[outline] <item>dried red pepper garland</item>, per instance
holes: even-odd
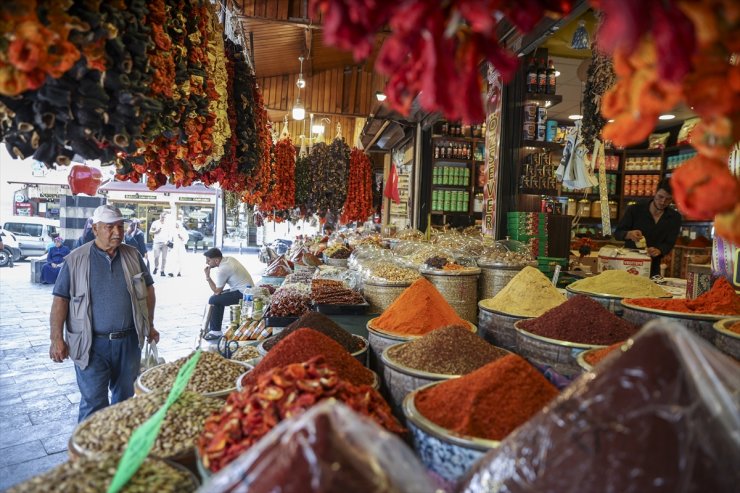
[[[288,137],[279,140],[274,147],[273,181],[270,190],[259,209],[264,217],[277,222],[281,222],[289,217],[290,211],[295,205],[295,196],[296,186],[295,181],[296,159],[296,152],[292,140]]]
[[[269,118],[264,106],[262,95],[254,75],[250,74],[247,81],[250,85],[253,99],[252,103],[256,136],[256,143],[257,157],[256,163],[247,179],[246,189],[241,200],[251,205],[260,205],[267,195],[272,179],[272,164],[271,155],[273,145]]]
[[[364,222],[373,212],[372,183],[372,167],[368,156],[361,150],[357,148],[353,148],[350,154],[350,160],[348,186],[347,197],[343,209],[341,220],[344,223],[356,221]]]
[[[323,356],[318,356],[302,363],[296,363],[274,369],[260,376],[256,384],[239,392],[230,394],[222,411],[208,418],[198,442],[198,450],[205,466],[214,473],[220,470],[253,445],[282,420],[299,415],[322,400],[333,398],[340,400],[355,411],[369,418],[393,433],[404,433],[404,429],[392,414],[390,408],[377,391],[366,385],[357,386],[340,379],[337,373],[327,365]]]
[[[430,111],[442,111],[448,119],[461,119],[469,124],[483,121],[484,111],[480,95],[482,91],[478,66],[484,58],[493,64],[507,81],[511,79],[517,66],[517,57],[500,45],[496,33],[497,19],[501,16],[507,17],[525,34],[546,14],[565,14],[571,10],[571,0],[529,0],[525,2],[514,0],[452,0],[445,2],[418,0],[407,0],[392,5],[374,0],[312,0],[310,6],[313,17],[320,12],[324,17],[325,41],[344,49],[353,49],[356,58],[366,58],[371,51],[376,33],[388,23],[393,33],[384,43],[376,64],[378,70],[391,76],[385,90],[389,101],[394,108],[407,114],[413,100],[420,93],[421,106]],[[461,103],[459,94],[465,95]]]

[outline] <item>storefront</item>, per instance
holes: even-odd
[[[152,237],[148,230],[153,221],[159,219],[160,214],[165,211],[173,214],[191,233],[191,247],[196,241],[198,249],[215,245],[215,236],[219,213],[220,191],[198,184],[178,188],[167,184],[153,192],[143,184],[113,181],[100,188],[100,193],[106,196],[109,203],[119,207],[125,218],[138,218],[141,222],[141,229],[147,233],[147,242],[152,242]]]

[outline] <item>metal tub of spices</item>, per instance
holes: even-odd
[[[580,354],[587,350],[608,347],[603,345],[583,344],[554,339],[531,333],[520,327],[520,321],[514,324],[516,332],[518,350],[516,352],[531,363],[551,368],[559,374],[568,378],[572,378],[582,373],[582,367],[578,364],[577,359]]]
[[[727,317],[727,315],[718,315],[702,313],[691,313],[666,310],[637,305],[627,299],[622,301],[622,305],[624,310],[623,318],[637,325],[643,325],[654,319],[661,318],[665,318],[680,323],[701,337],[713,344],[717,333],[713,327],[714,324]]]
[[[365,366],[367,366],[368,355],[368,351],[370,346],[368,340],[361,336],[352,333],[352,337],[356,339],[360,344],[362,348],[355,352],[350,353],[354,358]],[[266,343],[271,340],[268,338],[260,341],[256,348],[261,356],[265,356],[269,351],[266,347]]]
[[[516,333],[514,326],[516,322],[530,318],[532,317],[519,316],[505,313],[487,308],[479,301],[478,326],[478,334],[484,339],[494,345],[517,353],[517,342]]]
[[[624,297],[606,294],[602,294],[583,291],[571,288],[570,286],[566,286],[565,289],[567,298],[571,298],[580,295],[587,296],[597,302],[616,315],[622,316],[623,312],[621,302]]]
[[[421,272],[424,277],[432,283],[447,301],[455,310],[460,317],[472,323],[477,320],[477,309],[478,281],[481,271],[479,267],[464,267],[457,270],[444,270],[428,268],[422,268]]]
[[[392,345],[413,340],[423,336],[417,335],[399,335],[382,330],[376,327],[373,322],[378,319],[377,317],[367,321],[368,340],[371,350],[371,354],[374,356],[377,368],[374,369],[382,375],[383,366],[381,356],[384,350],[388,347]],[[471,333],[477,332],[477,327],[468,321]]]
[[[499,446],[501,442],[496,440],[491,440],[462,435],[446,429],[434,423],[422,415],[416,408],[415,399],[418,393],[439,383],[433,382],[417,389],[407,395],[403,401],[403,412],[406,419],[406,423],[411,432],[414,448],[425,466],[448,482],[455,484],[473,465],[477,461],[490,450]]]
[[[401,415],[403,399],[413,390],[431,383],[452,379],[471,372],[488,363],[511,353],[488,343],[460,326],[453,326],[435,330],[419,339],[389,346],[382,352],[381,359],[384,366],[383,380],[394,411]]]
[[[738,360],[740,360],[740,317],[728,318],[717,322],[712,326],[715,332],[714,345],[720,350]]]

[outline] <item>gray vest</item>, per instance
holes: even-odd
[[[84,370],[88,365],[93,335],[91,309],[91,294],[89,286],[91,248],[95,242],[89,242],[74,250],[65,258],[70,276],[70,298],[69,307],[66,323],[66,340],[69,347],[69,355],[73,362]],[[139,347],[143,347],[144,339],[150,329],[147,301],[148,290],[144,277],[146,273],[141,270],[138,251],[129,245],[121,244],[118,249],[118,253],[121,257],[123,270],[128,291],[132,301],[133,318],[139,341]]]

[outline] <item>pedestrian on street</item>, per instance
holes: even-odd
[[[167,211],[163,211],[160,215],[159,219],[152,222],[150,229],[153,239],[153,245],[154,269],[152,273],[154,275],[158,273],[161,257],[161,268],[160,275],[164,277],[169,244],[172,244],[172,236],[167,219],[169,214]]]
[[[237,304],[241,300],[246,289],[251,288],[254,284],[252,279],[246,268],[236,259],[232,257],[224,257],[219,249],[214,247],[204,253],[207,265],[204,270],[208,284],[214,294],[207,302],[212,306],[209,327],[209,332],[204,338],[209,341],[219,339],[222,335],[221,328],[225,306]],[[215,279],[210,278],[212,269],[216,269]],[[223,290],[227,283],[230,289]]]
[[[91,217],[86,220],[82,235],[73,243],[72,251],[73,250],[86,243],[93,241],[95,238],[94,234],[92,230],[93,218]]]
[[[93,230],[96,241],[87,243],[76,249],[66,257],[53,291],[54,296],[50,316],[51,337],[50,358],[59,363],[68,357],[74,362],[77,381],[81,396],[78,421],[82,421],[96,411],[134,396],[134,384],[139,372],[142,346],[145,338],[152,342],[158,342],[159,335],[152,325],[156,299],[152,278],[136,248],[123,244],[124,236],[123,218],[120,210],[110,205],[103,205],[96,209],[93,216]],[[109,388],[112,396],[109,402]]]
[[[136,218],[132,218],[125,235],[125,243],[136,248],[143,257],[148,269],[149,265],[148,254],[145,236],[144,232],[140,228],[140,221]]]
[[[187,231],[182,222],[178,220],[175,223],[172,238],[173,245],[171,253],[174,260],[170,264],[172,268],[168,274],[172,278],[176,272],[177,277],[181,277],[182,273],[182,266],[185,260],[186,254],[186,244],[189,238]]]

